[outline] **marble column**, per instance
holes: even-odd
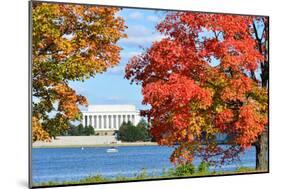
[[[102,129],[102,119],[100,115],[98,115],[98,128],[101,129]]]
[[[84,122],[85,120],[84,125],[85,126],[87,126],[88,122],[88,116],[86,114],[85,117]]]
[[[112,128],[111,121],[111,115],[107,115],[108,128],[111,129]]]
[[[117,115],[118,123],[117,127],[118,127],[119,130],[121,123],[121,115]]]
[[[101,129],[104,129],[104,118],[102,114],[101,117]]]
[[[136,124],[135,121],[135,115],[131,115],[132,119],[132,123],[135,125]]]
[[[94,129],[98,128],[97,127],[97,116],[95,115],[93,116],[94,120]]]
[[[103,123],[103,129],[106,129],[107,128],[106,117],[105,115],[102,115]]]
[[[127,122],[129,122],[129,120],[132,124],[130,115],[127,115],[127,120],[128,118]]]
[[[92,120],[93,122],[92,118],[92,115],[89,115],[89,126],[92,126]]]
[[[124,121],[123,119],[123,115],[121,113],[120,117],[121,115],[121,119],[120,126],[121,126]]]
[[[113,123],[114,119],[113,121],[114,117],[114,115],[111,115],[111,120],[110,118],[111,124],[111,128],[114,129],[114,121]]]

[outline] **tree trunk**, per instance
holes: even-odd
[[[258,44],[260,53],[264,56],[264,60],[265,59],[263,63],[261,63],[261,72],[260,77],[261,75],[261,80],[262,88],[264,88],[268,90],[269,82],[269,55],[268,51],[269,39],[269,23],[268,18],[264,17],[263,19],[264,25],[264,29],[263,34],[259,39],[257,27],[254,22],[253,25],[256,39]],[[268,154],[268,129],[269,125],[268,124],[265,128],[264,132],[259,136],[257,142],[255,143],[256,151],[256,170],[263,171],[269,171],[268,162],[269,161]],[[252,77],[253,80],[256,77]]]
[[[268,171],[268,136],[267,127],[264,132],[259,136],[258,140],[255,145],[256,149],[256,170],[263,171]]]

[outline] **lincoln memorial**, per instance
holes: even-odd
[[[111,134],[116,130],[118,130],[123,122],[127,122],[129,121],[135,125],[137,125],[141,119],[140,116],[139,112],[134,105],[90,105],[89,104],[88,111],[82,111],[83,116],[82,121],[83,126],[93,126],[96,132],[102,135]]]

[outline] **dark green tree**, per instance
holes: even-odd
[[[126,123],[124,122],[119,129],[118,133],[117,134],[117,139],[123,141],[129,142],[142,141],[147,141],[148,133],[147,128],[145,125],[141,124],[137,126],[135,126],[130,122]]]
[[[136,130],[133,125],[129,122],[127,123],[123,122],[120,127],[119,129],[118,136],[118,140],[129,142],[133,142],[137,140],[137,135]]]
[[[79,124],[77,127],[77,135],[79,136],[83,135],[83,133],[84,129],[82,124]]]
[[[78,136],[78,127],[74,125],[71,125],[69,129],[68,134],[70,136]]]
[[[141,119],[139,123],[137,125],[137,129],[139,130],[141,137],[143,141],[150,141],[151,139],[150,133],[150,129],[148,124],[145,119]]]
[[[83,128],[84,130],[83,131],[83,135],[86,136],[94,135],[95,133],[95,132],[94,128],[90,125],[91,126],[87,126]]]

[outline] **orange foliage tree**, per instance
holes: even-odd
[[[69,122],[81,119],[81,113],[79,109],[79,105],[87,105],[87,99],[83,96],[78,94],[69,85],[69,81],[83,81],[100,73],[105,72],[107,68],[117,65],[120,59],[120,52],[121,48],[116,44],[120,38],[127,37],[124,33],[124,20],[115,14],[120,10],[117,8],[108,8],[84,5],[77,5],[57,4],[33,2],[32,9],[32,93],[33,99],[32,106],[33,110],[32,115],[33,137],[33,141],[40,140],[48,140],[63,131],[67,130]]]
[[[166,16],[165,20],[158,24],[157,30],[165,36],[161,41],[155,43],[141,55],[132,58],[126,68],[126,78],[142,86],[143,104],[150,105],[150,109],[141,111],[143,115],[147,116],[151,124],[151,133],[160,145],[171,145],[178,144],[170,158],[173,163],[191,163],[196,155],[213,164],[221,164],[239,158],[239,153],[254,145],[256,149],[256,166],[258,170],[267,170],[267,154],[268,98],[268,17],[262,17],[182,12],[170,13]],[[217,141],[216,136],[222,133],[227,135],[227,145],[222,147]]]

